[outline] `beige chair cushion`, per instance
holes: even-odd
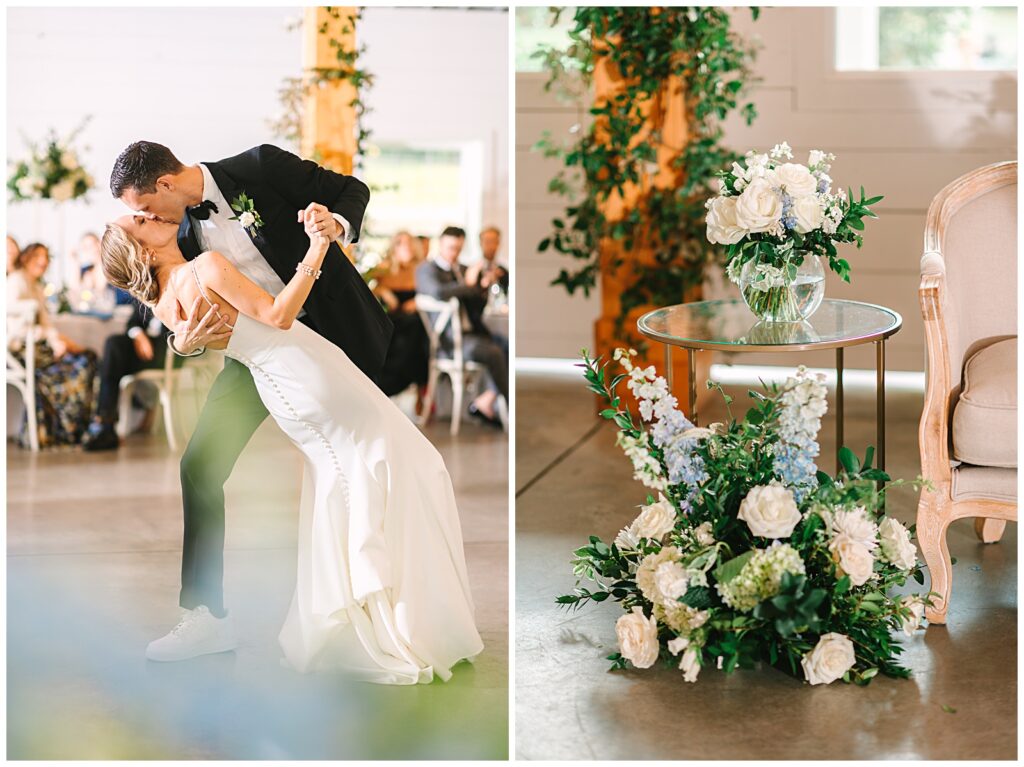
[[[994,500],[1015,503],[1017,499],[1017,471],[1012,469],[970,466],[963,465],[953,470],[951,495],[954,501],[985,500]]]
[[[978,351],[967,361],[964,371],[964,385],[953,412],[953,457],[959,461],[977,466],[1017,468],[1016,437],[1017,406],[1016,391],[1017,339],[1014,337],[997,342]]]

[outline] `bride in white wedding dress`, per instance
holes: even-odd
[[[365,681],[387,684],[415,684],[450,678],[453,664],[474,658],[484,648],[475,625],[455,496],[442,457],[424,435],[342,351],[296,318],[318,274],[329,243],[325,237],[311,234],[309,251],[282,292],[274,298],[244,276],[221,254],[209,251],[186,263],[176,243],[176,225],[139,216],[124,216],[108,226],[104,241],[104,269],[110,281],[152,306],[156,315],[169,327],[198,296],[234,329],[222,352],[250,368],[263,403],[282,430],[303,454],[305,465],[299,523],[297,585],[279,640],[288,664],[299,671],[339,669]]]

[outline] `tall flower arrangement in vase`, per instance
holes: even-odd
[[[29,157],[10,163],[7,186],[13,201],[50,200],[59,203],[83,197],[94,185],[94,179],[81,165],[79,153],[72,144],[87,122],[86,120],[68,136],[62,139],[52,130],[41,143],[29,143]]]
[[[762,661],[815,685],[841,680],[866,685],[877,673],[904,678],[911,672],[899,663],[899,632],[909,636],[918,628],[931,594],[893,593],[910,579],[924,583],[911,530],[883,512],[884,493],[879,482],[890,478],[872,465],[871,448],[862,461],[846,448],[839,453],[844,470],[834,478],[817,469],[817,433],[827,408],[825,384],[802,368],[781,386],[751,394],[755,402],[742,419],[698,429],[680,412],[664,378],[632,362],[636,352],[617,349],[614,355],[625,371],[609,379],[608,366],[584,354],[583,366],[588,388],[609,401],[601,415],[619,425],[618,442],[633,465],[634,477],[651,490],[637,517],[608,544],[595,535],[573,553],[576,588],[556,601],[574,609],[591,602],[618,601],[626,611],[615,624],[619,651],[609,656],[614,668],[649,668],[660,660],[679,668],[690,683],[708,666],[728,672]],[[616,389],[624,381],[639,402],[639,418],[623,408]]]
[[[734,162],[729,170],[720,172],[720,194],[706,202],[707,241],[726,247],[728,278],[739,285],[745,303],[761,321],[795,322],[808,318],[819,306],[824,294],[824,272],[819,259],[826,259],[830,268],[849,283],[850,263],[839,256],[837,244],[855,242],[860,249],[865,218],[878,218],[870,207],[883,199],[882,195],[867,199],[861,186],[859,200],[840,188],[833,191],[830,170],[835,155],[812,149],[806,165],[792,162],[793,152],[785,141],[763,155],[750,150],[742,162]]]

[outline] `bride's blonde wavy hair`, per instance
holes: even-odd
[[[148,307],[156,305],[160,292],[154,269],[147,261],[140,243],[122,227],[113,223],[108,224],[101,240],[101,262],[103,271],[109,283],[115,287],[125,290]]]

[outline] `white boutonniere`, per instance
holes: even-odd
[[[248,231],[250,235],[255,236],[258,229],[262,227],[264,223],[259,213],[255,207],[254,200],[248,196],[243,192],[230,203],[230,207],[239,215],[233,216],[228,220],[238,220],[241,226]]]

